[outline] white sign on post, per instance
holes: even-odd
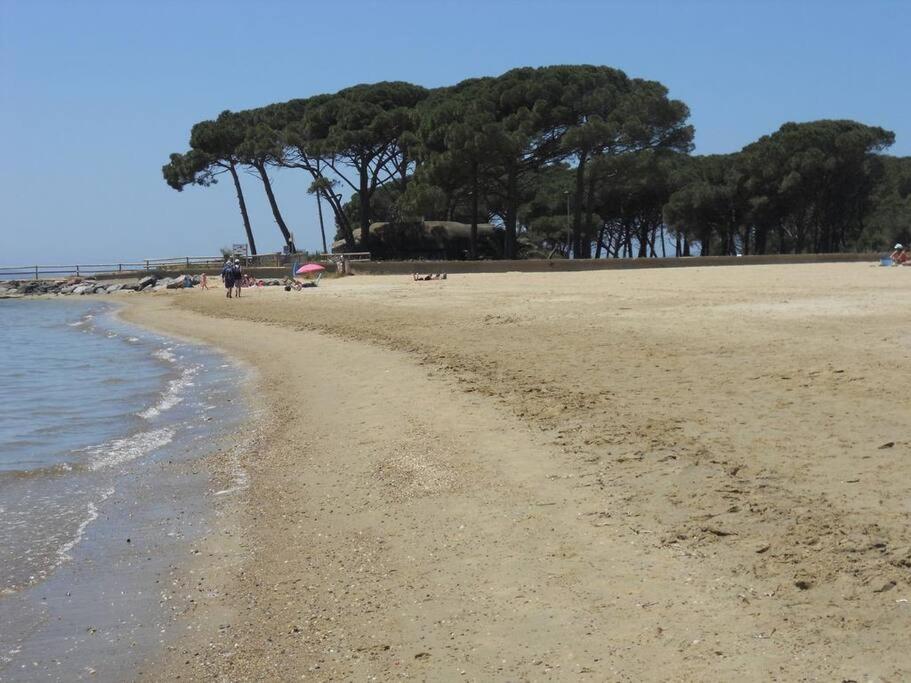
[[[236,243],[232,245],[232,254],[240,256],[247,256],[248,246],[246,243]]]

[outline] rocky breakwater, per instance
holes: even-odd
[[[54,280],[0,281],[0,298],[15,298],[32,295],[89,295],[112,294],[120,292],[139,292],[196,287],[200,282],[199,276],[180,275],[173,277],[160,277],[149,275],[136,280],[105,282],[75,277],[64,280]],[[276,286],[283,283],[280,279],[259,280],[263,286]]]

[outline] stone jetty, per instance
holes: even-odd
[[[187,276],[182,274],[174,277],[158,277],[151,274],[135,280],[121,281],[100,281],[89,278],[74,277],[62,280],[20,280],[0,281],[0,299],[39,295],[98,295],[120,293],[158,291],[166,289],[177,289],[199,286],[200,280],[198,275]],[[283,284],[282,280],[276,279],[258,280],[265,286],[275,286]]]

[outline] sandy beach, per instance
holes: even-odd
[[[903,680],[911,677],[911,271],[867,264],[820,264],[535,274],[455,275],[444,281],[416,282],[402,276],[334,278],[301,293],[266,287],[228,301],[220,290],[124,295],[126,320],[215,345],[256,369],[255,385],[237,391],[264,415],[240,460],[245,476],[218,496],[219,525],[194,555],[172,593],[186,636],[151,676],[153,680],[548,680]],[[235,465],[217,454],[210,460],[227,472]]]

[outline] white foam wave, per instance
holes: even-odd
[[[67,323],[68,326],[73,327],[81,327],[87,324],[94,318],[94,314],[85,314],[77,321]]]
[[[79,525],[73,538],[61,546],[57,552],[58,564],[72,559],[70,553],[73,549],[83,538],[87,527],[98,518],[98,510],[95,502],[89,502],[87,506],[87,516]],[[115,491],[112,487],[103,492],[98,503],[102,502],[112,495]]]
[[[89,466],[91,470],[98,470],[118,465],[140,457],[171,442],[175,434],[175,429],[161,428],[140,433],[121,439],[115,439],[100,446],[94,447],[89,450],[90,455],[95,456]]]
[[[193,378],[199,370],[199,366],[191,366],[183,369],[179,377],[169,382],[167,387],[158,403],[136,414],[145,419],[151,419],[172,408],[182,402],[184,398],[182,395],[185,389],[194,386]]]
[[[130,343],[137,343],[141,340],[138,338],[134,336],[126,337],[126,341]]]
[[[156,350],[151,354],[155,357],[166,362],[175,363],[177,359],[173,352],[173,348],[168,347],[161,349]]]

